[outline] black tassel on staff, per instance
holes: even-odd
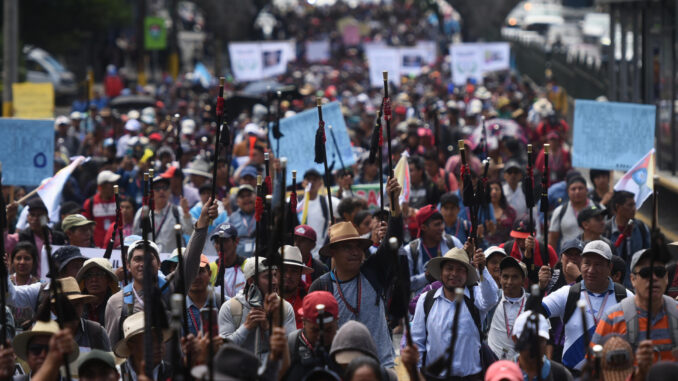
[[[475,215],[472,211],[474,210],[476,203],[475,195],[471,178],[470,169],[467,163],[464,141],[459,139],[458,144],[459,152],[462,164],[460,170],[460,177],[463,183],[462,194],[462,200],[465,207],[471,211],[471,216],[470,216],[472,224],[470,237],[474,242],[477,235],[477,221],[475,221]]]
[[[269,267],[268,276],[268,288],[267,293],[263,300],[265,300],[267,296],[273,294],[273,272],[271,268],[275,262],[274,258],[275,256],[275,243],[272,239],[268,243],[267,251],[266,266]],[[268,219],[269,224],[268,225],[266,234],[271,234],[275,231],[274,228],[274,220],[271,215]],[[265,209],[271,210],[272,206],[272,195],[265,195]],[[272,322],[273,315],[269,313],[268,318],[269,326],[268,333],[270,338],[272,332]],[[263,290],[261,290],[263,294]]]
[[[4,195],[0,195],[0,258],[4,258],[0,262],[0,345],[4,347],[7,342],[7,327],[6,304],[6,294],[7,288],[6,279],[8,279],[8,271],[6,262],[4,259],[6,255],[4,238],[4,234],[2,234],[7,228],[8,222],[7,224],[6,205]],[[0,189],[2,189],[2,165],[0,162]]]
[[[544,225],[543,236],[544,244],[547,250],[549,246],[548,237],[548,233],[549,215],[548,217],[549,207],[548,192],[550,175],[549,170],[549,158],[550,144],[546,143],[544,146],[544,155],[545,159],[544,164],[544,172],[542,177],[541,202],[540,208],[544,215]],[[532,218],[532,209],[529,209],[530,218]],[[551,265],[547,263],[542,265],[550,266]]]
[[[387,146],[388,162],[388,171],[389,177],[394,177],[393,168],[392,158],[391,139],[391,117],[392,119],[391,102],[389,97],[388,82],[388,72],[384,70],[383,74],[384,90],[383,106],[383,111],[384,119],[386,122]],[[393,210],[393,206],[396,201],[396,197],[395,193],[390,195],[391,206],[391,210]]]
[[[329,223],[331,226],[334,222],[333,209],[330,186],[330,175],[327,162],[327,157],[325,144],[326,142],[326,138],[322,113],[322,99],[317,97],[317,107],[319,120],[318,127],[315,138],[315,162],[324,164],[325,176],[325,183],[327,191],[329,205],[330,219]]]
[[[128,278],[127,259],[126,257],[127,253],[126,247],[124,244],[124,230],[123,232],[124,224],[120,205],[121,203],[118,185],[114,185],[114,191],[116,207],[116,213],[117,233],[119,236],[120,244],[120,248],[121,262],[123,270],[123,282],[126,286],[128,282]]]
[[[213,158],[213,166],[211,196],[212,200],[216,199],[217,170],[219,153],[220,149],[220,144],[221,134],[224,112],[224,98],[223,98],[225,78],[220,76],[219,83],[219,90],[217,98],[216,116],[217,118],[217,130]]]
[[[526,204],[528,210],[529,228],[531,234],[534,235],[535,229],[533,213],[533,209],[535,205],[534,189],[533,164],[533,148],[532,144],[527,144],[527,173],[525,178],[523,182],[525,188],[524,192]]]
[[[155,243],[156,237],[155,214],[155,210],[154,195],[153,184],[155,172],[153,168],[150,168],[148,174],[149,172],[149,198],[150,216],[151,224],[152,238]]]
[[[284,247],[285,243],[284,240],[286,229],[286,213],[287,209],[286,200],[286,176],[287,158],[282,157],[280,160],[281,175],[280,182],[280,201],[277,226],[278,228],[278,238],[277,243],[280,247],[280,251],[281,255],[280,260],[279,275],[280,311],[280,327],[284,327],[284,299],[283,295],[284,285]]]
[[[480,212],[482,209],[485,213],[485,215],[489,220],[489,193],[489,189],[487,189],[489,166],[490,162],[488,158],[483,161],[483,173],[481,178],[477,185],[476,190],[476,206],[475,215],[476,224],[479,224],[480,218]]]
[[[178,259],[177,271],[178,273],[178,286],[175,290],[175,295],[178,294],[181,296],[181,301],[180,305],[182,311],[180,320],[184,335],[188,335],[189,331],[188,328],[186,300],[184,296],[186,294],[184,262],[182,250],[182,228],[180,224],[175,224],[174,227],[175,238],[177,247]],[[191,353],[189,350],[186,354],[188,366],[183,367],[183,375],[185,380],[191,380],[190,375]],[[178,348],[174,348],[173,349],[178,350]]]
[[[56,315],[59,329],[64,329],[65,318],[65,314],[64,310],[65,304],[70,304],[64,292],[61,284],[58,280],[58,268],[52,254],[52,249],[50,239],[50,232],[47,226],[47,216],[41,217],[41,224],[43,235],[45,239],[44,246],[48,262],[51,294],[51,298]],[[64,354],[63,358],[66,380],[71,380],[71,374],[68,359],[68,355]],[[44,312],[45,316],[40,316],[38,319],[50,321],[49,309]],[[0,312],[4,320],[6,315],[4,310]],[[5,333],[6,327],[4,324],[2,328],[3,336]],[[3,278],[2,283],[8,278]],[[71,310],[74,308],[69,306]],[[47,305],[51,304],[48,301]]]
[[[257,175],[257,182],[256,196],[255,209],[255,222],[256,220],[255,232],[255,281],[258,282],[259,272],[259,254],[262,247],[262,243],[263,235],[266,229],[265,222],[262,222],[262,217],[264,210],[264,199],[263,180],[261,175]]]
[[[150,211],[147,206],[142,208],[141,221],[144,255],[143,280],[144,324],[144,346],[145,376],[152,377],[154,368],[153,359],[153,331],[154,313],[152,305],[153,289],[153,281],[158,274],[153,274],[152,265],[152,257],[150,245],[148,240],[149,232],[151,228]]]
[[[282,93],[279,89],[276,93],[276,118],[272,133],[274,138],[276,139],[276,157],[279,157],[279,148],[280,138],[284,136],[280,130],[281,108]]]
[[[373,129],[370,145],[370,149],[368,161],[373,164],[378,157],[379,173],[380,215],[383,216],[384,207],[383,172],[383,135],[381,118],[382,119],[384,103],[382,99],[382,103],[378,111],[375,126]]]

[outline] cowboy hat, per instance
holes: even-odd
[[[27,362],[28,354],[28,345],[33,338],[39,336],[50,336],[50,337],[59,331],[59,324],[55,321],[45,322],[38,320],[30,331],[25,331],[17,335],[14,339],[12,345],[17,356]],[[74,350],[68,356],[68,361],[71,362],[75,361],[78,357],[79,351],[77,343],[73,342]]]
[[[123,333],[124,337],[115,345],[114,350],[115,355],[119,357],[126,358],[131,355],[128,343],[131,338],[144,333],[145,327],[144,312],[140,311],[126,318],[123,323]],[[162,341],[165,342],[171,339],[172,331],[168,329],[164,329],[162,332]]]
[[[295,246],[285,245],[278,251],[284,250],[283,254],[283,263],[284,265],[300,267],[303,274],[308,274],[313,272],[315,270],[303,264],[303,258],[300,249]]]
[[[330,252],[330,248],[340,243],[353,241],[359,244],[364,251],[372,245],[372,243],[370,239],[361,238],[358,232],[351,222],[340,222],[331,226],[329,230],[329,243],[320,248],[319,253],[324,256],[331,256]]]
[[[476,270],[469,262],[469,258],[467,254],[463,249],[457,248],[453,248],[447,252],[444,256],[431,259],[426,265],[426,269],[433,278],[440,281],[441,279],[441,271],[442,265],[446,262],[453,261],[464,265],[467,269],[467,277],[466,286],[473,285],[479,281],[479,277]]]
[[[76,279],[79,284],[81,289],[84,289],[84,276],[90,269],[97,268],[103,271],[110,279],[109,286],[112,292],[115,293],[119,291],[118,279],[112,268],[110,261],[104,258],[90,258],[84,262],[83,267],[77,272]]]
[[[93,302],[96,298],[95,296],[82,293],[79,285],[76,279],[72,277],[68,277],[57,280],[61,285],[62,292],[67,297],[69,301],[74,302],[85,304]],[[54,298],[51,299],[54,301]]]
[[[184,169],[183,171],[185,174],[194,175],[210,178],[213,176],[209,171],[210,169],[210,164],[201,158],[198,158],[189,164],[188,168]]]

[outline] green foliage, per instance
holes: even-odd
[[[104,36],[112,28],[119,28],[131,25],[132,21],[132,5],[134,1],[122,0],[19,0],[20,38],[25,43],[41,47],[55,54],[67,53],[81,48],[86,40]]]

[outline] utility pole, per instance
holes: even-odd
[[[169,66],[168,70],[173,79],[176,80],[178,76],[180,65],[180,61],[178,45],[178,33],[179,21],[177,5],[178,5],[178,0],[170,0],[169,5],[170,3],[170,16],[172,24],[169,37],[170,54],[169,59]]]
[[[12,116],[12,100],[12,84],[18,82],[18,55],[19,51],[18,46],[18,19],[19,15],[18,0],[4,0],[3,40],[3,93],[2,116],[7,117]]]
[[[137,0],[137,42],[136,46],[137,50],[137,84],[143,86],[147,85],[147,80],[145,71],[146,65],[145,36],[146,1],[147,0]]]

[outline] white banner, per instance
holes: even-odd
[[[424,47],[403,47],[398,49],[400,57],[400,75],[418,75],[421,73],[423,66],[427,64],[429,53]]]
[[[287,69],[288,62],[296,60],[295,41],[274,41],[272,42],[261,42],[229,43],[229,50],[232,73],[237,81],[249,81],[258,80],[285,73]]]
[[[434,64],[437,59],[437,47],[435,41],[418,41],[415,48],[424,49],[426,52],[426,64]]]
[[[330,44],[328,40],[321,41],[307,41],[305,45],[306,51],[305,55],[306,61],[311,62],[321,62],[326,61],[330,59]]]
[[[366,55],[369,67],[370,81],[371,86],[376,87],[383,87],[383,71],[389,72],[389,81],[398,86],[400,85],[400,55],[398,49],[394,48],[377,46],[370,46],[366,48]]]
[[[493,43],[468,43],[454,44],[450,46],[452,80],[457,85],[464,85],[469,78],[473,78],[480,83],[484,74],[492,71],[505,70],[510,69],[510,45],[505,42],[495,42]]]

